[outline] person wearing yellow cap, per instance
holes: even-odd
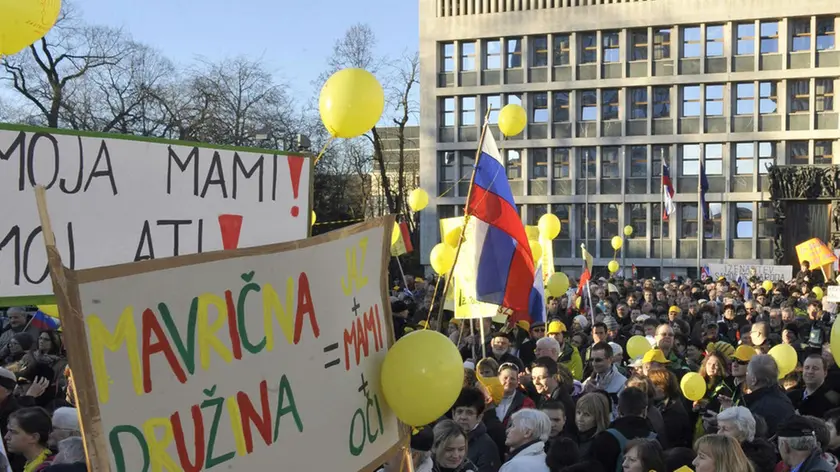
[[[741,406],[744,402],[744,396],[746,393],[746,384],[747,366],[749,362],[757,353],[753,347],[742,344],[737,347],[732,357],[731,371],[732,377],[732,382],[735,388],[735,392],[730,401],[721,397],[721,403],[722,407],[733,406]]]
[[[547,336],[553,337],[560,345],[560,354],[558,363],[562,364],[570,370],[575,380],[581,381],[583,378],[583,363],[578,349],[570,343],[565,342],[565,334],[567,331],[566,325],[561,321],[555,320],[549,323],[547,332]]]
[[[668,315],[669,321],[673,323],[680,316],[682,312],[681,308],[678,306],[674,305],[669,308]]]
[[[645,377],[651,369],[664,369],[670,362],[663,353],[662,350],[654,348],[647,351],[642,358],[642,373]]]

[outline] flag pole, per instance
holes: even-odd
[[[699,277],[705,230],[705,207],[703,204],[703,177],[705,173],[704,165],[705,167],[704,157],[705,149],[701,149],[700,152],[698,182],[698,194],[697,198],[698,210],[697,215],[698,219],[697,238],[697,256],[696,260],[698,277]]]
[[[446,294],[451,283],[455,268],[457,264],[464,238],[464,233],[467,227],[470,218],[469,205],[475,180],[475,176],[481,153],[486,133],[488,129],[490,112],[493,109],[489,107],[485,115],[481,133],[474,161],[474,165],[468,188],[464,210],[464,221],[458,243],[456,247],[454,261],[451,269],[446,276],[443,293]],[[437,317],[438,327],[442,326],[443,313],[445,303],[440,303]]]
[[[660,173],[660,185],[659,183],[660,191],[660,223],[659,240],[660,246],[659,250],[660,256],[659,260],[660,278],[662,278],[662,274],[664,270],[664,226],[666,222],[664,217],[665,213],[665,189],[662,182],[664,178],[664,169],[665,165],[664,160],[664,152],[662,152],[662,148],[660,148],[660,162],[661,166]]]

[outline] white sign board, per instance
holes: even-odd
[[[823,301],[833,302],[836,303],[840,302],[840,286],[834,285],[830,285],[832,286],[827,286],[827,290],[823,299]]]
[[[746,278],[756,277],[762,281],[767,280],[774,281],[788,281],[792,279],[792,266],[788,265],[783,266],[771,265],[737,264],[707,264],[712,278],[724,277],[730,281],[735,281],[740,276]]]
[[[302,239],[308,236],[310,209],[310,161],[304,157],[216,149],[171,143],[53,134],[48,130],[16,131],[0,130],[0,298],[52,294],[33,187],[38,184],[46,186],[51,219],[58,246],[68,267],[80,269],[164,257],[219,250],[226,246],[248,247]]]
[[[384,218],[304,241],[235,251],[185,256],[77,272],[78,309],[84,316],[85,347],[92,376],[88,388],[95,388],[95,403],[79,405],[86,430],[103,431],[94,448],[108,454],[111,472],[150,470],[232,470],[345,471],[370,470],[396,451],[405,432],[384,400],[380,384],[380,368],[394,337],[387,293],[387,265],[393,219]]]

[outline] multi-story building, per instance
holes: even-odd
[[[524,222],[532,225],[547,211],[560,217],[563,231],[553,245],[557,269],[573,273],[580,269],[580,246],[583,242],[602,266],[615,256],[609,240],[629,224],[635,231],[625,244],[626,266],[634,265],[651,275],[659,275],[660,256],[667,271],[694,275],[699,264],[719,262],[773,264],[773,213],[768,201],[767,164],[822,165],[838,161],[840,129],[833,91],[840,85],[840,54],[835,33],[840,25],[840,1],[745,0],[420,0],[421,110],[421,186],[437,196],[422,220],[422,254],[427,254],[439,237],[437,219],[462,214],[477,143],[486,116],[501,149],[511,185]],[[499,108],[510,103],[521,104],[528,112],[528,125],[521,135],[502,141],[496,124]],[[662,160],[669,163],[677,210],[662,226]],[[708,176],[709,222],[698,216],[699,172],[701,156]]]

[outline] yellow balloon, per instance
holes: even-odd
[[[427,206],[429,201],[429,197],[428,193],[424,190],[420,188],[415,188],[409,195],[408,199],[408,203],[411,210],[416,212],[423,210]]]
[[[632,236],[633,232],[633,227],[629,225],[628,225],[624,227],[623,231],[625,236],[629,237]]]
[[[315,212],[313,211],[311,211],[311,225],[315,225],[316,221],[317,221],[317,217]]]
[[[464,377],[463,361],[455,344],[442,334],[433,330],[419,330],[406,335],[394,344],[386,355],[381,370],[381,384],[385,401],[401,421],[411,426],[422,426],[434,422],[448,411],[457,399],[461,391]]]
[[[501,109],[498,119],[499,130],[507,137],[518,135],[523,131],[527,123],[527,114],[522,106],[515,104],[509,104]]]
[[[532,253],[533,261],[539,261],[542,257],[543,253],[542,252],[542,248],[538,241],[530,241],[529,244]]]
[[[680,382],[680,386],[683,394],[688,400],[697,401],[703,398],[706,392],[706,384],[704,379],[699,373],[693,372],[689,372],[684,375]]]
[[[613,260],[608,263],[608,269],[611,274],[618,272],[619,268],[619,263],[615,260]]]
[[[550,276],[546,284],[547,287],[552,295],[556,297],[560,297],[568,290],[569,286],[569,280],[565,273],[560,272],[556,272]]]
[[[814,293],[817,299],[818,300],[822,300],[824,293],[823,289],[820,287],[813,287],[812,289],[812,293]]]
[[[399,224],[400,223],[395,223],[392,232],[391,240],[391,244],[392,246],[398,242],[401,237],[401,230]]]
[[[498,378],[499,377],[485,377],[477,374],[477,379],[487,390],[490,394],[493,399],[494,403],[498,405],[502,399],[504,395],[504,388]]]
[[[765,280],[762,284],[763,289],[764,287],[765,292],[769,292],[768,293],[773,290],[774,286],[773,282],[769,280]]]
[[[575,305],[577,309],[580,309],[582,300],[582,297],[577,297],[575,301]]]
[[[452,268],[455,262],[455,249],[444,243],[440,243],[434,246],[430,254],[430,263],[434,271],[441,275],[449,272]]]
[[[779,344],[770,349],[768,353],[776,362],[779,372],[779,380],[791,372],[796,368],[797,362],[797,352],[790,344]]]
[[[51,317],[55,318],[59,318],[59,313],[57,305],[37,305],[38,310]]]
[[[462,227],[456,227],[449,231],[444,237],[444,243],[449,246],[456,249],[458,245],[461,238],[462,232]]]
[[[651,349],[651,345],[649,341],[643,336],[639,335],[635,335],[628,339],[626,346],[626,351],[630,359],[635,359],[640,357],[644,355],[647,351]]]
[[[619,236],[614,236],[611,240],[611,245],[614,250],[619,250],[623,245],[623,240],[624,239]]]
[[[831,352],[837,364],[840,365],[840,322],[833,323],[830,335],[830,346]]]
[[[15,54],[44,37],[55,24],[61,9],[61,0],[0,0],[0,56]]]
[[[359,136],[365,133],[375,126],[381,117],[384,107],[384,95],[383,88],[374,75],[365,70],[356,68],[347,68],[334,73],[327,81],[321,90],[319,100],[319,109],[322,122],[331,135],[338,138],[351,138]]]
[[[552,240],[558,236],[561,230],[561,224],[559,219],[556,215],[548,213],[541,216],[538,222],[538,229],[541,236],[547,239]]]

